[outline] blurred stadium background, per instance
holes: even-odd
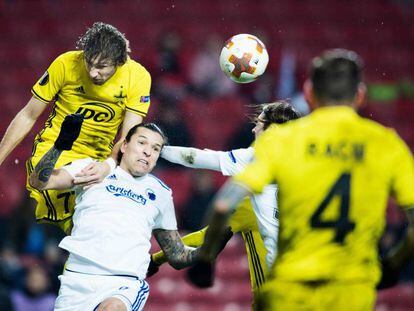
[[[342,47],[355,50],[365,59],[366,77],[369,87],[369,101],[361,114],[395,128],[414,150],[414,1],[410,0],[235,0],[175,0],[86,1],[76,0],[0,0],[0,66],[2,73],[0,80],[1,101],[0,134],[3,135],[9,123],[31,96],[30,89],[56,56],[75,47],[75,40],[95,21],[109,22],[125,33],[131,44],[132,56],[146,67],[153,76],[152,103],[147,120],[156,121],[164,127],[173,144],[225,150],[249,145],[252,138],[248,121],[249,104],[268,102],[278,98],[288,98],[304,114],[308,109],[301,95],[301,86],[306,76],[308,61],[326,48]],[[57,275],[62,271],[65,255],[56,246],[62,234],[52,227],[34,224],[33,205],[28,199],[25,187],[25,161],[29,156],[34,135],[44,124],[38,121],[31,135],[25,139],[0,168],[0,310],[13,310],[9,300],[16,310],[49,310],[58,289]],[[223,310],[228,311],[249,310],[251,298],[247,264],[242,241],[236,235],[219,259],[216,285],[208,291],[197,290],[186,283],[182,273],[165,266],[149,282],[152,289],[146,310]],[[155,173],[173,188],[178,220],[183,232],[199,230],[206,205],[224,180],[219,174],[203,171],[193,171],[161,162]],[[249,33],[259,36],[267,45],[270,61],[266,74],[250,85],[237,85],[226,78],[219,69],[218,58],[223,42],[231,36],[239,33]],[[400,284],[395,288],[379,293],[376,310],[414,310],[414,266],[409,266],[403,273]],[[405,226],[404,218],[391,201],[388,210],[388,226],[380,246],[382,251],[395,244]]]

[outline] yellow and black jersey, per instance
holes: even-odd
[[[146,116],[150,103],[150,93],[151,77],[145,68],[138,63],[129,58],[124,65],[118,67],[112,77],[102,85],[97,85],[92,82],[88,74],[84,61],[83,51],[72,51],[63,54],[56,58],[45,73],[33,87],[32,92],[35,97],[45,103],[54,102],[52,111],[42,131],[37,135],[34,146],[33,154],[39,153],[43,154],[50,149],[60,131],[60,127],[66,115],[74,113],[83,113],[84,121],[80,134],[71,151],[65,151],[66,154],[71,153],[75,158],[88,157],[99,159],[105,158],[110,154],[116,134],[122,123],[125,110],[142,116]]]
[[[297,281],[330,280],[376,283],[380,275],[377,250],[378,241],[382,234],[385,223],[385,211],[389,195],[393,193],[400,206],[414,206],[414,165],[411,151],[392,129],[388,129],[370,120],[360,117],[352,108],[345,106],[319,108],[310,115],[283,125],[272,126],[259,137],[255,145],[255,161],[248,166],[245,171],[235,177],[235,181],[245,185],[256,192],[260,192],[266,184],[276,182],[279,186],[280,229],[278,247],[278,256],[272,270],[272,276],[280,280]]]

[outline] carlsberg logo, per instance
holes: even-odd
[[[122,187],[116,187],[112,185],[108,185],[107,187],[106,185],[106,190],[111,193],[115,196],[118,197],[120,196],[128,198],[132,200],[137,203],[144,205],[146,204],[146,199],[141,195],[137,194],[133,192],[129,189],[126,189]]]

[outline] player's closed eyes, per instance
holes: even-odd
[[[259,123],[265,124],[267,123],[263,120],[257,119],[254,120],[254,125],[257,125]]]

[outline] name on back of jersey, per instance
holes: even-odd
[[[365,157],[366,145],[363,143],[352,142],[346,141],[340,141],[335,143],[317,142],[312,142],[308,144],[306,150],[309,155],[317,157],[322,157],[341,160],[346,161],[351,160],[357,162],[363,162]]]

